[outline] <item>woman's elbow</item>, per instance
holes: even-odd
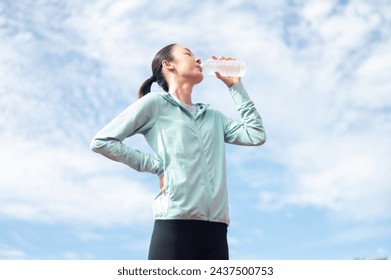
[[[102,141],[98,139],[94,138],[90,143],[90,149],[95,152],[99,152],[101,150],[102,146]]]
[[[259,146],[263,145],[266,141],[266,135],[263,131],[259,136],[259,137],[256,138],[254,142],[254,146]]]

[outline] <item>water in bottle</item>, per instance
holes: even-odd
[[[241,77],[245,75],[246,71],[246,65],[244,62],[237,60],[225,60],[209,59],[204,63],[202,65],[202,70],[204,74],[211,75],[215,75],[215,72],[218,72],[223,76]]]

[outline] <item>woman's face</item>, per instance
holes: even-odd
[[[175,59],[170,63],[174,66],[175,72],[179,77],[186,79],[190,79],[195,84],[200,83],[203,79],[201,64],[201,60],[194,55],[189,49],[183,46],[179,45],[175,45],[172,51],[172,55]]]

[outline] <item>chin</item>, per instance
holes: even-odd
[[[201,75],[198,77],[197,78],[195,81],[196,84],[198,84],[202,82],[204,78],[204,76],[201,72]]]

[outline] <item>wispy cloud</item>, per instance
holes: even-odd
[[[11,143],[19,148],[17,149],[11,148],[2,152],[2,159],[7,165],[7,170],[1,177],[2,205],[0,209],[0,216],[30,221],[53,222],[64,222],[72,224],[94,224],[104,226],[123,223],[124,220],[131,222],[139,222],[150,218],[151,214],[150,204],[153,197],[153,192],[136,181],[127,180],[124,171],[120,172],[113,171],[113,167],[103,162],[99,165],[93,162],[99,160],[88,155],[86,151],[67,146],[62,148],[47,146],[37,146],[37,142],[31,144],[20,141],[13,141],[9,143],[2,142],[2,144],[12,147]],[[16,159],[15,154],[22,155]]]
[[[16,249],[12,248],[7,245],[0,244],[0,260],[3,259],[23,259],[26,255],[23,251]]]
[[[389,56],[382,49],[390,47],[389,32],[386,28],[387,16],[374,6],[358,1],[352,1],[344,5],[336,3],[332,5],[328,2],[321,5],[311,2],[297,10],[297,26],[291,27],[290,36],[296,38],[309,38],[309,43],[292,45],[295,51],[285,58],[292,62],[289,73],[297,72],[293,78],[281,81],[282,87],[276,96],[271,98],[274,106],[266,106],[267,116],[271,115],[268,125],[274,126],[270,137],[279,136],[268,143],[273,150],[272,156],[279,155],[291,178],[282,195],[271,191],[262,192],[260,204],[262,208],[273,208],[289,204],[308,204],[329,209],[348,219],[362,220],[385,219],[390,218],[390,178],[387,171],[390,161],[386,155],[391,152],[387,144],[390,140],[389,112],[390,101],[387,92],[390,86]],[[279,112],[269,112],[270,108],[282,108]],[[375,65],[375,61],[386,61]],[[366,204],[371,207],[361,207]]]

